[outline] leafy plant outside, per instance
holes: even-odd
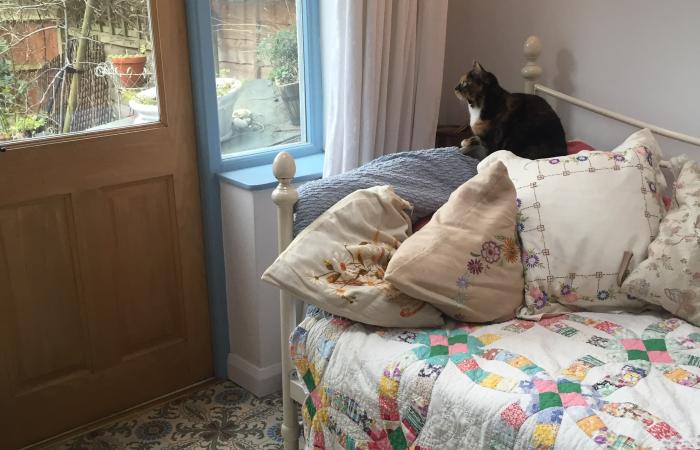
[[[271,65],[270,79],[281,85],[286,84],[293,83],[298,81],[298,57],[297,36],[295,28],[280,30],[273,34],[263,39],[258,45],[257,51],[259,59],[266,64]]]
[[[0,133],[4,135],[14,134],[18,131],[26,131],[23,129],[27,126],[18,115],[24,113],[25,109],[23,104],[28,90],[28,83],[24,80],[16,76],[11,61],[0,57]],[[0,39],[0,55],[4,55],[8,53],[8,45],[4,40]],[[45,121],[40,126],[45,125]]]
[[[10,129],[13,135],[19,134],[31,136],[35,132],[40,131],[46,124],[46,118],[35,114],[24,116],[19,116],[15,117],[14,123]]]
[[[230,92],[232,89],[235,83],[233,82],[229,82],[231,83],[224,83],[219,85],[218,84],[216,88],[217,94],[217,98],[221,97]]]

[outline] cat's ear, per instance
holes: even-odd
[[[472,70],[474,70],[476,72],[480,72],[484,71],[484,70],[480,63],[476,60],[474,60]]]

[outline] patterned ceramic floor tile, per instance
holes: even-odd
[[[49,447],[52,450],[141,450],[159,449],[180,450],[190,449],[221,450],[275,450],[283,448],[280,427],[282,416],[281,398],[279,394],[258,398],[230,381],[222,381],[193,393],[137,415],[106,425],[98,429]]]

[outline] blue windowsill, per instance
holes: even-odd
[[[273,174],[272,169],[272,163],[224,172],[219,174],[220,180],[240,188],[253,191],[266,189],[274,187],[278,183]],[[296,173],[293,181],[297,183],[321,178],[323,169],[323,153],[316,153],[295,159],[296,167]]]

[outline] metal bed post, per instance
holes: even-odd
[[[521,76],[525,79],[524,92],[528,94],[535,94],[536,92],[535,86],[537,82],[542,74],[542,68],[538,65],[536,61],[542,50],[542,43],[538,36],[531,36],[526,39],[523,47],[523,51],[527,61],[525,66],[521,70]]]
[[[288,339],[297,323],[295,302],[290,293],[282,289],[280,293],[280,329],[281,335],[283,422],[281,428],[281,434],[284,441],[284,450],[298,450],[299,428],[297,410],[291,395],[291,378],[293,371]],[[278,230],[278,245],[279,253],[282,253],[291,242],[293,237],[293,208],[298,198],[298,192],[292,184],[296,169],[293,157],[288,152],[280,152],[276,157],[273,163],[273,172],[279,183],[272,193],[272,200],[277,206]]]

